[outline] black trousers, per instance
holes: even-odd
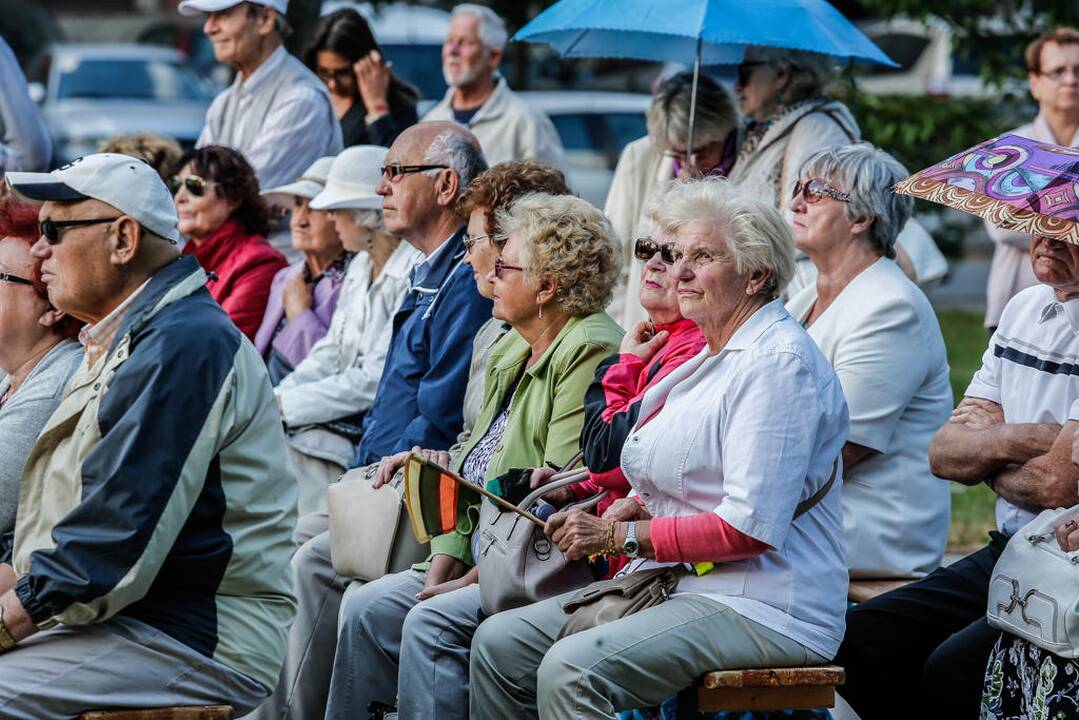
[[[986,664],[1000,633],[986,622],[987,596],[992,570],[1009,538],[992,531],[990,544],[948,567],[938,569],[924,579],[852,607],[846,614],[846,634],[835,661],[846,669],[846,683],[837,690],[863,720],[887,720],[893,718],[929,717],[962,720],[978,718]]]

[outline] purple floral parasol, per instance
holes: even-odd
[[[1006,134],[963,151],[942,162],[920,171],[895,186],[896,192],[927,200],[976,215],[1001,228],[1056,238],[1079,244],[1079,197],[1076,192],[1079,181],[1079,149],[1040,142],[1012,134]]]

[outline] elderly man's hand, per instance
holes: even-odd
[[[574,508],[568,511],[556,513],[549,518],[544,529],[545,534],[553,540],[569,560],[575,560],[599,552],[606,547],[608,535],[608,526],[612,525],[613,521],[602,519],[579,509]]]
[[[306,283],[302,271],[292,276],[285,284],[282,296],[282,302],[286,318],[291,321],[297,316],[310,309],[313,304],[313,288]]]
[[[372,50],[365,56],[359,59],[353,66],[362,100],[368,113],[375,114],[384,114],[390,112],[387,99],[391,76],[390,69],[393,64],[385,62],[378,51]]]
[[[650,361],[654,356],[665,344],[669,337],[669,332],[665,331],[655,332],[653,323],[646,321],[641,321],[628,333],[623,337],[620,347],[620,353],[637,355],[645,362]]]
[[[952,413],[950,421],[964,425],[973,429],[982,429],[1005,423],[1002,405],[988,400],[970,397],[965,397]]]
[[[1071,552],[1079,549],[1079,513],[1074,513],[1064,517],[1055,529],[1055,534],[1059,545],[1064,552]]]

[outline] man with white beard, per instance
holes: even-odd
[[[474,4],[460,4],[453,9],[447,36],[442,49],[443,74],[449,88],[443,100],[424,116],[423,121],[441,120],[459,122],[475,134],[490,165],[512,160],[535,159],[547,162],[559,167],[563,167],[563,148],[553,124],[543,112],[531,107],[511,90],[505,80],[497,71],[502,59],[507,33],[504,21],[489,8]]]

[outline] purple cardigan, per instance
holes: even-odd
[[[293,319],[282,324],[285,315],[282,301],[283,291],[287,281],[304,270],[305,261],[301,260],[281,270],[274,276],[264,317],[254,339],[254,344],[261,355],[266,358],[272,349],[278,351],[294,368],[304,359],[311,348],[327,331],[340,294],[345,272],[326,271],[314,286],[312,308]]]

